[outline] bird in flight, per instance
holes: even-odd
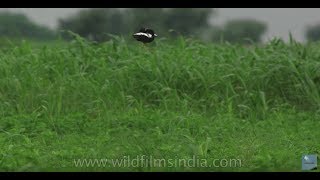
[[[155,34],[153,30],[148,28],[141,28],[139,31],[139,32],[133,34],[133,36],[136,40],[145,43],[143,44],[148,43],[149,43],[153,41],[156,36],[157,38],[157,34]]]

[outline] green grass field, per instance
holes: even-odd
[[[180,38],[176,40],[159,39],[146,47],[136,42],[129,42],[119,37],[100,45],[90,43],[79,38],[69,43],[34,46],[28,42],[0,50],[0,171],[214,171],[301,171],[301,159],[303,154],[320,154],[320,44],[303,45],[295,42],[286,43],[276,39],[264,45],[243,46],[227,44],[207,44],[193,40]],[[74,163],[78,160],[91,159],[123,159],[140,157],[164,159],[167,164],[155,163],[147,163],[129,166],[124,164],[116,166],[109,161],[103,165],[94,164],[81,166]],[[194,157],[208,164],[169,164],[169,161],[188,160]],[[240,167],[231,163],[232,158],[242,162]],[[216,166],[209,166],[214,161]]]

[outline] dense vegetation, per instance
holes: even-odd
[[[17,39],[26,38],[36,40],[51,40],[57,38],[56,33],[52,30],[44,26],[39,25],[35,23],[26,16],[24,14],[5,12],[0,12],[0,38],[6,38]]]
[[[161,39],[146,47],[136,42],[126,41],[122,38],[116,37],[102,44],[95,44],[78,37],[74,41],[67,43],[56,43],[35,47],[27,42],[1,50],[0,59],[0,171],[93,171],[243,171],[301,171],[301,155],[319,153],[319,143],[320,71],[320,44],[315,43],[304,45],[291,41],[288,45],[277,38],[262,46],[253,45],[246,47],[226,43],[217,45],[181,38],[173,40]],[[210,162],[214,159],[241,159],[242,167],[189,168],[183,167],[75,167],[74,160],[81,158],[119,158],[138,155],[152,156],[156,158],[191,158],[195,155]]]

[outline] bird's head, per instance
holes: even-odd
[[[142,29],[146,30],[143,32],[150,34],[154,37],[157,37],[159,35],[155,34],[155,33],[152,29],[144,28]]]

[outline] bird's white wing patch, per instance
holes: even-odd
[[[140,32],[139,33],[135,33],[134,35],[143,36],[145,36],[149,38],[152,38],[152,35],[148,33],[144,33]]]

